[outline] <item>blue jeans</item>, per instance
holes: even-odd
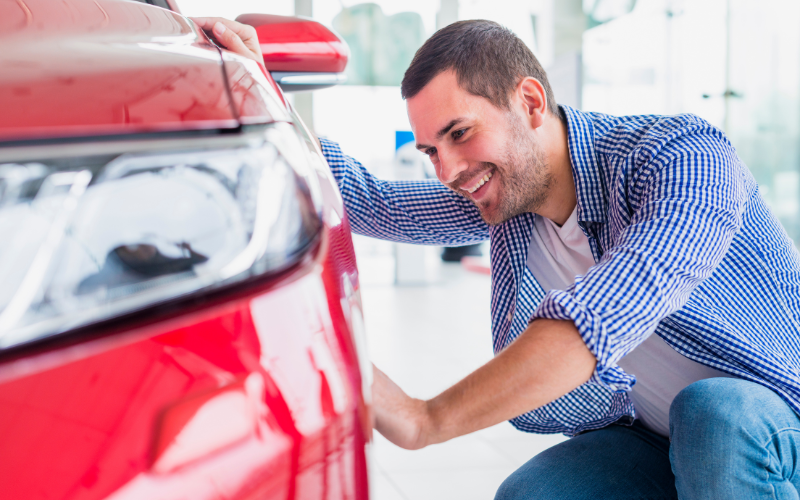
[[[677,499],[685,500],[778,499],[800,500],[800,418],[780,397],[770,390],[755,383],[733,378],[713,378],[695,382],[679,393],[670,408],[670,440],[653,433],[636,422],[631,426],[613,425],[603,429],[584,433],[540,453],[507,478],[497,492],[496,500],[590,500],[635,500]]]

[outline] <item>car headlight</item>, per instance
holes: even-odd
[[[213,140],[183,142],[179,151],[144,152],[0,162],[0,298],[0,347],[7,347],[135,311],[169,300],[283,270],[295,263],[317,241],[322,225],[315,177],[307,172],[291,133],[277,125],[230,140],[216,147]]]

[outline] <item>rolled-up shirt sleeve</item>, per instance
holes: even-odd
[[[342,153],[339,144],[321,137],[321,149],[339,186],[353,233],[404,243],[456,246],[481,242],[489,239],[489,227],[481,218],[478,209],[466,199],[453,192],[437,180],[388,181],[375,178],[364,166],[353,158]]]
[[[572,320],[587,346],[598,360],[591,382],[599,383],[619,392],[630,390],[634,378],[617,366],[618,361],[652,334],[660,321],[684,305],[696,287],[712,274],[725,255],[740,227],[747,198],[744,185],[748,173],[727,141],[717,130],[707,126],[686,128],[661,146],[633,151],[629,169],[617,173],[624,178],[626,192],[609,194],[627,197],[628,212],[615,214],[610,223],[619,224],[621,229],[598,263],[566,290],[550,290],[531,318]]]

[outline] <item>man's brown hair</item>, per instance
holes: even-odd
[[[417,51],[401,82],[401,94],[404,99],[413,98],[433,79],[442,72],[451,69],[455,70],[459,85],[471,94],[486,98],[497,107],[508,109],[510,105],[510,94],[524,77],[532,77],[538,80],[545,90],[548,108],[558,119],[563,119],[544,70],[539,62],[527,46],[507,28],[489,20],[468,20],[457,22],[439,30]]]

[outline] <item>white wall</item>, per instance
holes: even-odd
[[[186,16],[197,16],[222,17],[233,19],[241,14],[250,13],[262,13],[282,15],[294,15],[294,0],[177,0],[181,13]]]

